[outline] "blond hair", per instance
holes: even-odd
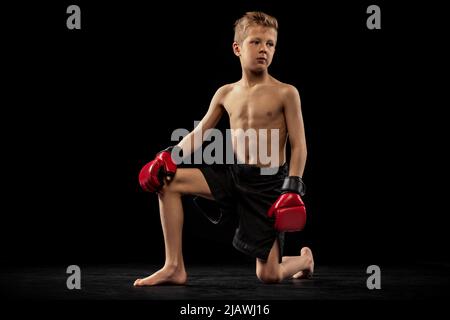
[[[277,19],[265,13],[261,12],[248,12],[235,22],[234,26],[234,30],[235,34],[234,37],[234,41],[241,43],[243,42],[247,35],[247,29],[251,26],[261,26],[273,28],[278,32],[278,24]]]

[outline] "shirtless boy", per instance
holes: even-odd
[[[144,166],[140,173],[140,184],[144,190],[158,193],[160,213],[165,243],[165,264],[160,270],[143,279],[136,279],[134,286],[148,286],[166,283],[183,285],[188,278],[183,259],[182,248],[182,230],[184,217],[181,196],[194,195],[216,201],[224,214],[238,214],[239,224],[232,242],[235,248],[256,259],[256,275],[263,283],[276,283],[288,278],[302,278],[311,276],[314,270],[313,254],[308,247],[301,248],[299,256],[282,256],[284,233],[274,229],[274,216],[268,216],[268,210],[280,210],[289,202],[290,209],[305,213],[302,198],[304,185],[301,178],[305,167],[307,151],[299,92],[294,86],[281,82],[269,75],[268,70],[274,56],[277,40],[278,24],[275,18],[261,12],[249,12],[235,22],[235,35],[232,52],[239,58],[242,69],[242,77],[239,81],[220,87],[214,95],[206,114],[193,131],[183,138],[176,147],[185,156],[194,152],[194,137],[199,133],[215,127],[224,113],[229,115],[234,155],[238,163],[230,165],[207,166],[200,168],[177,168],[172,158],[171,149],[158,153],[155,159]],[[279,160],[268,164],[260,159],[259,154],[250,144],[268,143],[266,150],[270,149],[271,130],[276,130],[279,148],[271,151],[272,158]],[[243,148],[238,148],[238,133],[249,129],[267,131],[267,139],[261,139],[258,134],[255,141],[246,141]],[[263,175],[260,168],[276,168],[275,174]],[[290,142],[291,154],[290,159],[286,159],[286,142]]]

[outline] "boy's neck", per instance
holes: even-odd
[[[243,70],[242,75],[242,77],[240,81],[241,82],[243,86],[249,87],[253,87],[254,85],[261,84],[269,82],[269,81],[271,77],[268,73],[267,71],[263,72],[256,73],[251,71],[245,70]]]

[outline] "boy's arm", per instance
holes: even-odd
[[[165,183],[164,180],[170,181],[174,177],[177,170],[177,165],[172,158],[171,151],[174,147],[170,147],[158,153],[155,159],[147,163],[141,170],[139,174],[139,183],[144,190],[150,192],[159,192]],[[202,145],[203,137],[203,132],[216,126],[224,111],[223,102],[224,95],[226,94],[225,86],[216,91],[206,114],[194,130],[182,139],[182,140],[177,146],[183,150],[183,157],[190,156],[195,147],[199,147]],[[199,141],[194,144],[196,137]]]
[[[207,112],[203,118],[198,124],[193,131],[192,131],[181,140],[178,145],[183,151],[183,157],[187,157],[197,150],[193,149],[201,147],[203,140],[205,131],[215,127],[219,121],[224,112],[223,101],[225,96],[228,91],[228,86],[226,85],[218,89],[214,95],[212,99],[209,107]]]
[[[307,150],[303,119],[301,108],[300,96],[297,89],[293,86],[289,85],[286,89],[286,92],[284,96],[284,110],[288,135],[291,149],[291,156],[289,166],[289,176],[298,176],[302,178],[306,162]]]
[[[284,115],[291,148],[291,156],[289,166],[289,177],[286,177],[281,188],[281,194],[271,207],[268,212],[269,217],[275,216],[275,229],[282,232],[291,231],[302,231],[306,223],[306,210],[301,196],[303,196],[305,191],[305,187],[301,178],[302,177],[306,161],[306,144],[303,121],[301,110],[300,96],[296,88],[292,86],[286,86],[283,96]]]

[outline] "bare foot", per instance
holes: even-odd
[[[294,279],[298,279],[311,278],[314,272],[314,261],[312,252],[310,248],[306,247],[305,247],[301,249],[300,254],[302,256],[310,257],[309,258],[307,262],[307,269],[298,272],[292,276]]]
[[[187,274],[184,268],[177,268],[163,267],[163,268],[149,276],[143,279],[138,279],[134,282],[134,286],[151,286],[164,284],[181,285],[185,284],[187,281]]]

